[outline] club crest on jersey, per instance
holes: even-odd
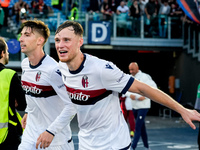
[[[89,83],[88,80],[88,78],[85,74],[82,78],[82,86],[85,88],[87,88]]]
[[[36,76],[35,80],[36,78],[36,82],[38,82],[39,81],[41,76],[41,72],[39,72],[41,71],[37,72]]]

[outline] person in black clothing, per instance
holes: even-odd
[[[101,1],[99,0],[90,0],[90,5],[87,9],[88,12],[93,13],[94,12],[99,13],[100,11],[100,7]]]
[[[133,4],[130,6],[129,11],[129,16],[132,17],[132,31],[133,35],[139,36],[140,32],[140,16],[141,12],[140,7],[137,0],[133,0]]]
[[[9,107],[11,108],[12,112],[11,114],[11,111],[5,112],[5,115],[7,112],[9,121],[8,126],[8,132],[7,136],[1,132],[2,131],[0,126],[0,136],[0,137],[4,137],[6,139],[0,141],[0,150],[17,150],[20,143],[20,135],[21,137],[23,131],[18,116],[17,118],[17,114],[19,115],[16,111],[16,109],[20,111],[24,111],[26,107],[25,93],[24,92],[22,88],[20,80],[17,73],[11,69],[8,69],[4,66],[9,62],[9,58],[8,47],[6,43],[3,38],[0,38],[0,73],[1,79],[0,86],[0,103],[2,104],[6,104],[2,101],[4,100],[8,100],[9,102]],[[6,79],[9,74],[5,75],[5,71],[4,73],[2,72],[7,70],[5,69],[12,71],[14,75],[12,76],[9,89],[9,93],[5,88],[6,87],[1,85],[2,84],[6,82],[2,82],[4,76]],[[2,115],[6,109],[4,109],[1,105],[0,110],[1,114],[0,116],[0,120],[1,118],[6,118]],[[7,94],[8,99],[2,97],[4,97],[7,92]],[[0,122],[1,125],[5,122]],[[7,81],[7,79],[4,80]]]
[[[103,15],[103,20],[107,20],[107,21],[111,19],[114,12],[112,12],[111,8],[108,2],[108,0],[103,0],[102,4],[101,5],[101,9],[100,10]]]
[[[145,34],[149,36],[150,37],[152,36],[152,32],[156,27],[155,28],[156,24],[156,20],[158,9],[157,11],[157,6],[155,0],[148,0],[150,1],[146,4],[145,9],[145,13],[146,17],[145,22]]]

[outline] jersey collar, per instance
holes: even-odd
[[[45,54],[38,64],[34,66],[33,66],[29,63],[30,68],[34,69],[38,67],[42,64],[42,62],[46,56],[46,54]]]
[[[84,64],[86,59],[86,55],[84,54],[83,53],[84,57],[84,58],[80,66],[77,70],[73,71],[69,71],[71,70],[68,71],[72,74],[76,74],[80,72],[82,72],[80,71],[84,68]]]

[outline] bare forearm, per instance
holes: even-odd
[[[150,87],[148,87],[152,90],[144,91],[143,91],[144,93],[142,94],[154,101],[167,107],[181,114],[184,108],[182,105],[181,105],[171,97],[165,93],[158,89],[157,89]]]
[[[200,112],[199,114],[196,110],[192,110],[185,108],[173,99],[168,95],[158,89],[156,89],[135,79],[133,83],[129,89],[130,93],[131,92],[137,93],[149,98],[154,101],[163,105],[170,108],[171,109],[179,113],[182,117],[186,123],[187,123],[192,127],[190,128],[196,129],[195,125],[191,122],[195,120],[198,121],[200,121]]]
[[[131,86],[130,90],[135,90],[133,91],[132,91],[149,98],[150,99],[158,103],[166,106],[167,107],[168,107],[173,110],[179,113],[181,113],[181,111],[185,108],[168,95],[160,90],[152,87],[137,80],[133,82],[133,89]]]

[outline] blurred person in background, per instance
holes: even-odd
[[[140,24],[141,12],[140,8],[139,3],[137,0],[133,0],[133,4],[130,6],[129,11],[129,16],[132,17],[132,34],[136,36],[139,36],[140,34]]]
[[[1,111],[0,118],[0,149],[3,150],[17,150],[19,145],[21,141],[21,137],[23,130],[21,124],[21,117],[17,111],[15,110],[24,111],[26,107],[26,103],[25,94],[22,88],[20,79],[19,79],[18,75],[14,70],[8,69],[4,66],[9,63],[9,58],[8,47],[4,39],[0,37],[0,107],[0,113]]]
[[[110,3],[111,10],[115,13],[116,13],[116,10],[119,5],[119,0],[111,0]]]
[[[125,93],[126,97],[130,98],[132,103],[132,108],[135,119],[136,124],[135,127],[135,132],[131,147],[135,150],[137,146],[137,144],[141,136],[145,149],[149,150],[148,138],[145,123],[145,118],[148,112],[151,107],[151,100],[148,98],[144,96],[137,93],[129,92],[129,91]],[[157,88],[157,87],[156,83],[152,80],[151,76],[147,74],[142,72],[139,68],[138,64],[135,62],[133,62],[129,64],[129,71],[132,76],[136,79],[146,84],[155,88]]]
[[[101,5],[101,10],[100,10],[103,15],[103,20],[110,20],[112,17],[113,13],[110,6],[108,2],[108,0],[103,0],[103,1]]]
[[[35,7],[35,12],[33,13],[39,14],[39,17],[42,17],[47,18],[48,16],[49,11],[48,7],[44,2],[43,0],[39,0],[39,1]]]
[[[148,2],[150,0],[139,0],[141,12],[141,15],[144,15],[145,13],[145,6]]]
[[[158,9],[157,11],[157,6],[155,0],[149,0],[149,1],[145,6],[145,16],[146,14],[145,19],[145,35],[149,37],[152,37],[152,33],[153,33],[156,20]]]
[[[134,115],[132,109],[132,105],[131,100],[128,96],[127,98],[124,94],[120,96],[120,106],[122,110],[122,112],[127,123],[128,123],[130,132],[130,137],[132,138],[134,137],[135,127],[135,120]]]
[[[117,7],[116,14],[119,15],[122,13],[126,13],[128,16],[129,10],[129,8],[126,4],[124,0],[123,0],[119,3],[121,4]]]
[[[70,12],[70,16],[67,18],[70,20],[78,20],[79,18],[79,12],[78,8],[77,3],[73,3],[72,6],[72,8]]]
[[[171,8],[168,3],[168,0],[164,0],[163,4],[161,0],[159,0],[160,7],[158,15],[158,20],[159,32],[159,36],[163,38],[165,38],[167,33],[168,20],[168,16],[170,13]]]
[[[100,12],[101,0],[90,0],[90,4],[88,8],[87,9],[88,12],[93,13],[99,13]]]

